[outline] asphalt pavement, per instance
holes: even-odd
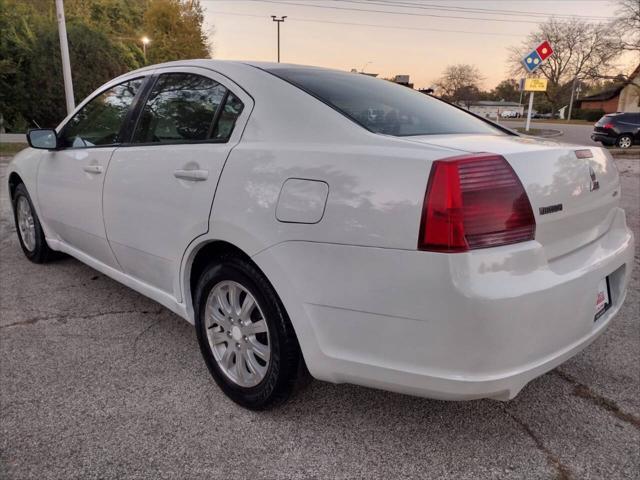
[[[559,121],[557,123],[545,122],[536,122],[534,119],[529,127],[537,129],[552,129],[562,131],[561,135],[552,138],[554,140],[581,145],[596,146],[602,146],[602,144],[594,141],[590,138],[593,128],[593,124],[570,124]],[[509,128],[524,127],[525,123],[524,119],[516,120],[502,120],[499,122]]]
[[[637,479],[640,471],[640,256],[636,253],[634,274],[625,305],[607,331],[590,347],[552,372],[530,383],[514,400],[504,403],[494,401],[442,402],[347,385],[336,385],[315,381],[279,410],[262,413],[248,412],[228,400],[215,385],[201,359],[193,327],[164,308],[73,259],[66,258],[41,266],[26,261],[18,244],[6,192],[6,158],[0,166],[0,479],[211,479],[222,478],[249,479],[411,479],[440,478],[463,479]],[[632,159],[618,160],[622,178],[622,201],[637,239],[639,235],[640,161]]]

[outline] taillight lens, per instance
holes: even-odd
[[[507,161],[501,156],[493,154],[475,154],[434,161],[424,201],[418,249],[441,252],[461,252],[473,249],[492,247],[531,240],[535,238],[535,218],[527,195],[520,181]]]
[[[602,128],[609,129],[613,129],[615,128],[613,123],[605,123],[602,127]]]

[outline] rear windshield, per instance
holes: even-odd
[[[447,134],[500,134],[504,132],[469,114],[446,103],[407,87],[383,80],[370,77],[366,75],[306,67],[279,67],[264,68],[265,70],[318,98],[368,130],[377,133],[398,136]]]

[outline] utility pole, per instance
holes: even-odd
[[[570,121],[571,119],[573,103],[574,103],[574,94],[576,86],[577,80],[578,80],[576,75],[572,84],[571,94],[568,114],[567,121]]]
[[[280,23],[284,22],[287,17],[288,16],[282,16],[278,19],[277,17],[272,15],[271,17],[273,21],[277,23],[277,62],[280,63]]]
[[[68,115],[75,109],[75,105],[70,60],[67,37],[63,0],[56,0],[56,6],[61,54],[66,104]]]

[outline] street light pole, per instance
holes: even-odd
[[[143,46],[143,54],[145,65],[147,62],[146,49],[148,44],[150,43],[150,39],[146,36],[141,37],[141,41]]]
[[[277,17],[272,15],[271,17],[273,21],[277,23],[277,62],[280,63],[280,23],[284,22],[287,17],[288,16],[282,16],[278,19]]]
[[[71,114],[75,107],[71,70],[66,28],[63,0],[56,0],[56,6],[58,25],[62,65],[67,113]]]

